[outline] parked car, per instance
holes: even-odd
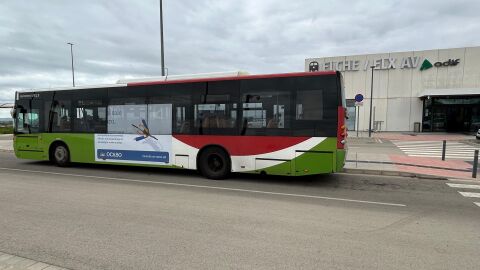
[[[480,139],[480,129],[479,129],[476,134],[476,139]]]

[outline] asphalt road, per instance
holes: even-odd
[[[12,153],[0,152],[0,251],[73,269],[370,269],[477,269],[480,264],[480,209],[472,199],[461,196],[457,189],[446,185],[446,181],[372,176],[336,175],[302,178],[267,177],[238,175],[227,181],[208,181],[189,171],[165,170],[108,166],[78,165],[68,168],[58,168],[43,162],[17,160]]]

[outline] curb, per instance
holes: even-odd
[[[361,169],[354,169],[344,168],[342,172],[345,173],[356,174],[373,175],[394,176],[409,177],[422,179],[443,180],[448,180],[448,178],[434,175],[422,174],[406,172],[394,171],[379,170]]]

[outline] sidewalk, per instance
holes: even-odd
[[[25,270],[60,270],[67,269],[36,261],[32,260],[26,258],[0,252],[0,269]]]
[[[432,158],[416,157],[411,157],[403,155],[373,154],[369,153],[348,153],[347,160],[344,170],[349,173],[374,174],[378,174],[396,176],[407,176],[425,178],[436,178],[440,179],[455,178],[467,179],[472,180],[472,165],[462,160],[448,160],[444,161]]]
[[[472,176],[472,160],[447,159],[443,162],[441,158],[429,157],[421,157],[409,156],[402,151],[390,141],[440,141],[444,140],[449,141],[459,141],[464,142],[474,140],[474,136],[459,134],[417,133],[417,134],[385,132],[386,133],[374,133],[372,138],[363,137],[369,133],[362,134],[358,137],[349,137],[348,146],[349,146],[345,168],[345,172],[353,173],[376,174],[405,176],[442,179],[451,178],[457,178],[475,180]]]

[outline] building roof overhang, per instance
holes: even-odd
[[[0,108],[13,108],[14,106],[14,104],[12,103],[8,103],[0,102]]]
[[[463,96],[480,95],[480,88],[449,88],[445,89],[426,89],[422,92],[420,94],[418,97],[421,98],[432,96]]]

